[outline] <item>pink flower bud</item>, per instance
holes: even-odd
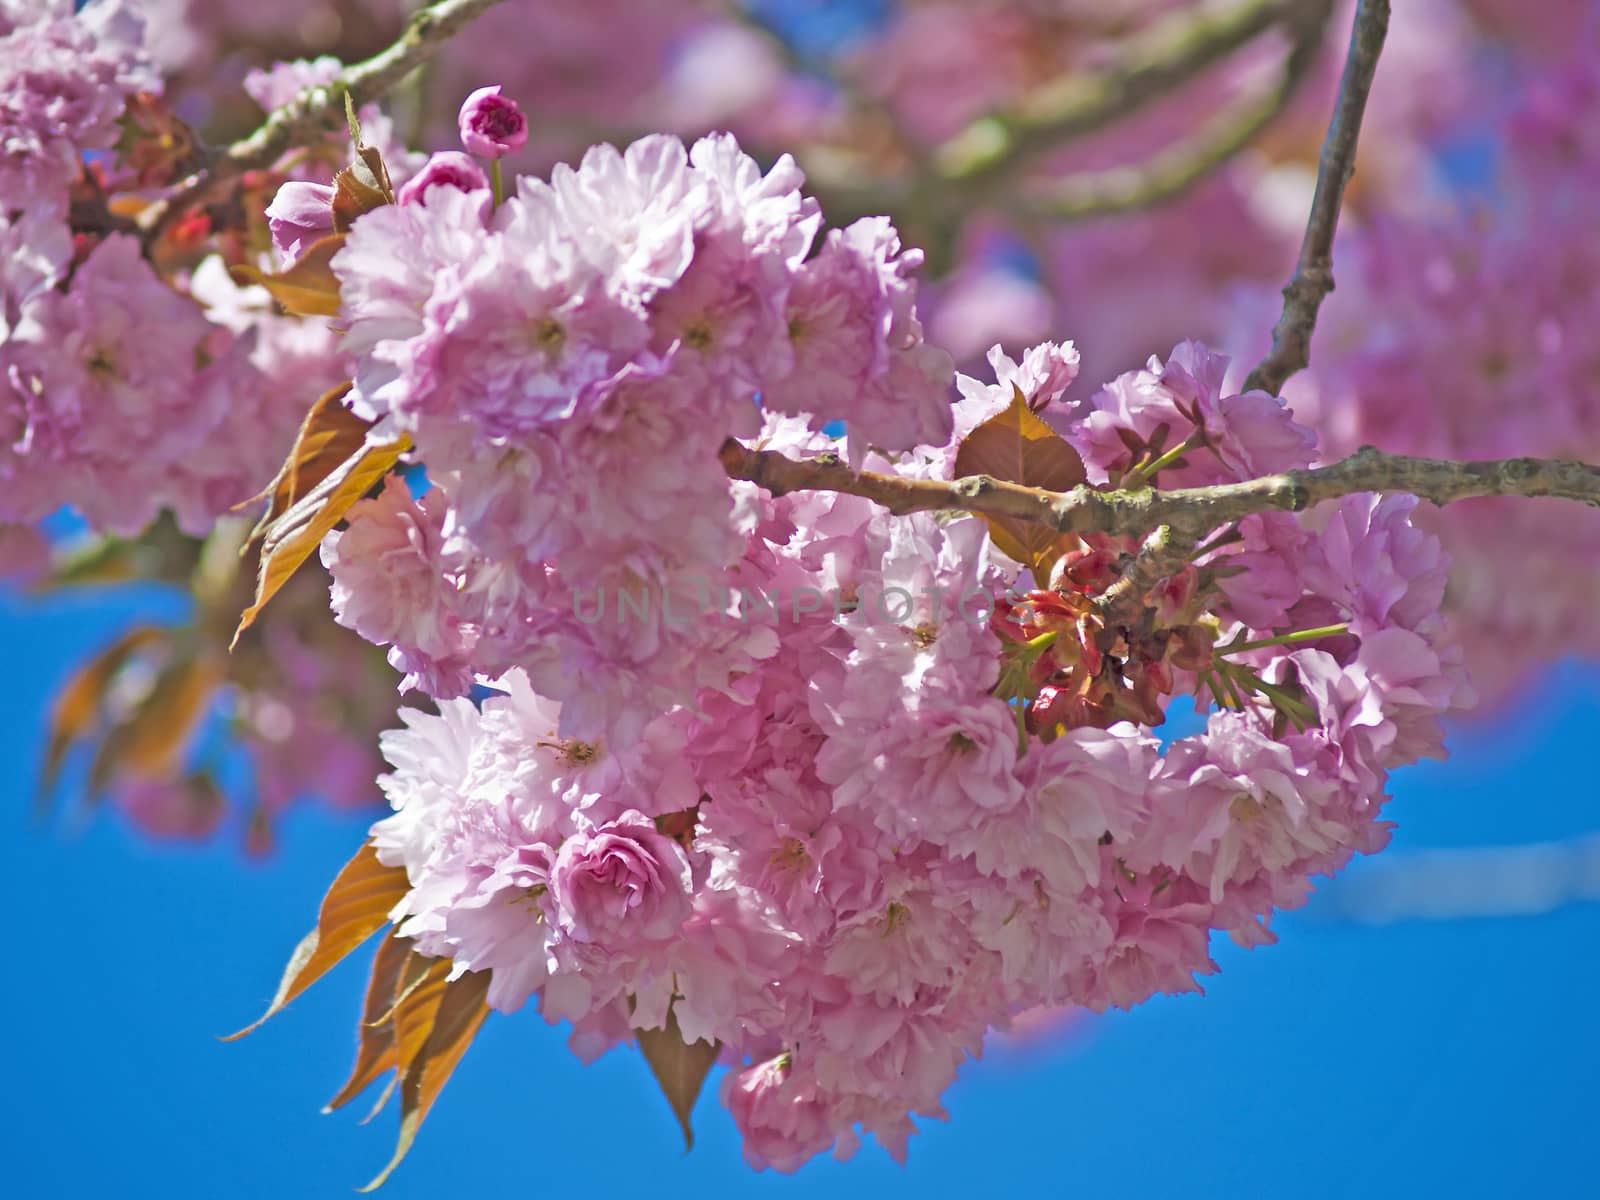
[[[299,181],[289,181],[282,185],[265,211],[273,243],[287,262],[292,262],[309,245],[334,231],[332,204],[336,191],[332,186]]]
[[[490,159],[498,159],[523,145],[528,137],[527,121],[516,102],[501,96],[501,85],[477,89],[468,97],[460,110],[458,121],[463,146],[471,154]]]
[[[489,184],[485,173],[471,157],[459,151],[446,151],[433,154],[421,170],[403,185],[398,194],[398,204],[403,205],[423,203],[427,189],[436,186],[448,186],[467,192],[487,189]]]

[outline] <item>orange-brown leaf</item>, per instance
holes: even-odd
[[[266,273],[251,265],[245,264],[234,267],[232,272],[243,281],[265,287],[288,313],[305,316],[336,316],[340,306],[340,284],[330,265],[333,258],[343,247],[345,239],[343,233],[335,233],[312,243],[284,272]]]
[[[293,953],[273,1001],[261,1018],[224,1040],[233,1040],[250,1032],[290,1002],[387,922],[389,913],[406,892],[409,886],[404,868],[382,866],[372,846],[368,842],[340,872],[322,901],[316,928],[303,939]]]
[[[1012,402],[1001,412],[978,426],[960,444],[953,468],[957,477],[983,474],[998,479],[1056,492],[1066,491],[1086,482],[1086,470],[1078,452],[1029,408],[1020,390],[1014,386]],[[1035,575],[1042,583],[1062,549],[1062,537],[1047,526],[1015,518],[985,514],[992,540],[1003,553],[1034,570]]]
[[[396,979],[396,988],[388,1018],[392,1022],[395,1032],[397,1060],[402,1073],[421,1051],[432,1027],[437,1008],[444,991],[451,966],[450,960],[425,956],[412,951]]]
[[[335,194],[332,204],[334,229],[338,233],[345,233],[360,216],[376,208],[396,202],[389,175],[380,153],[375,147],[362,146],[358,149],[356,160],[334,177]]]
[[[638,1045],[661,1090],[679,1121],[687,1150],[693,1147],[693,1133],[690,1118],[695,1101],[720,1049],[719,1045],[700,1040],[686,1044],[673,1011],[669,1008],[665,1028],[635,1030]]]
[[[451,966],[446,960],[431,960],[444,968],[430,968],[424,985],[413,990],[411,997],[397,1006],[395,1019],[400,1045],[401,1126],[395,1154],[377,1177],[360,1191],[371,1191],[382,1185],[407,1154],[426,1115],[488,1015],[486,995],[491,975],[490,971],[470,972],[447,984],[443,982]],[[416,1030],[422,1028],[422,1013],[427,1017],[426,1035],[413,1052],[407,1052]]]
[[[106,202],[107,211],[114,215],[134,221],[147,209],[156,202],[152,197],[123,194],[108,198]]]
[[[47,747],[41,773],[39,791],[41,796],[48,794],[54,787],[67,754],[74,743],[86,737],[98,721],[107,689],[131,657],[141,649],[166,635],[163,630],[152,627],[139,627],[126,633],[84,665],[66,684],[56,698],[50,719]]]
[[[368,442],[266,527],[261,549],[255,600],[243,614],[233,637],[233,645],[271,599],[359,499],[393,467],[410,445],[409,437],[402,435],[398,440],[381,443]]]
[[[242,508],[268,496],[270,503],[253,533],[260,533],[361,449],[371,425],[354,414],[341,402],[354,385],[346,382],[319,397],[303,420],[290,454],[274,479],[263,491],[237,507]]]
[[[130,774],[149,779],[168,778],[176,773],[183,748],[196,728],[223,676],[219,662],[208,656],[175,660],[163,669],[149,692],[123,721],[112,727],[98,747],[90,769],[89,790],[92,796],[100,793],[119,775]]]
[[[349,1102],[385,1071],[398,1066],[397,1044],[392,1013],[401,972],[411,954],[411,941],[391,935],[380,943],[372,964],[358,1036],[359,1041],[356,1061],[348,1078],[323,1110],[328,1113]]]

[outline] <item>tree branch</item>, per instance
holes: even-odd
[[[1344,191],[1354,167],[1361,123],[1388,26],[1389,0],[1360,0],[1353,22],[1351,38],[1333,115],[1320,153],[1317,182],[1295,273],[1284,290],[1284,308],[1274,330],[1272,349],[1245,380],[1244,391],[1260,388],[1277,394],[1289,377],[1309,363],[1309,347],[1320,303],[1333,288],[1332,247]],[[1204,529],[1174,525],[1159,527],[1098,603],[1108,622],[1122,622],[1130,618],[1152,586],[1187,562]],[[1413,488],[1387,489],[1376,487],[1355,490],[1406,490],[1422,495]]]
[[[1019,199],[1017,207],[1025,217],[1077,220],[1136,210],[1177,197],[1233,157],[1281,114],[1316,59],[1327,14],[1324,10],[1298,28],[1294,45],[1275,82],[1262,96],[1251,95],[1235,100],[1201,126],[1195,134],[1159,151],[1144,163],[1067,176]]]
[[[1273,333],[1272,349],[1248,375],[1243,390],[1261,389],[1277,394],[1290,376],[1309,365],[1310,345],[1320,303],[1333,288],[1332,247],[1346,184],[1354,169],[1359,132],[1378,61],[1388,29],[1390,6],[1388,0],[1359,0],[1334,113],[1321,149],[1315,192],[1295,272],[1283,291],[1284,307]]]
[[[867,498],[896,514],[924,511],[953,510],[1017,518],[1043,524],[1064,533],[1142,536],[1167,526],[1166,546],[1185,540],[1192,546],[1214,529],[1254,513],[1273,511],[1300,512],[1324,501],[1360,492],[1408,493],[1441,506],[1463,499],[1491,496],[1553,497],[1600,507],[1600,467],[1575,461],[1525,458],[1461,462],[1388,454],[1369,446],[1334,464],[1267,476],[1245,482],[1186,489],[1101,491],[1083,485],[1061,494],[980,475],[949,481],[908,478],[872,472],[853,472],[835,454],[795,461],[776,451],[755,450],[731,440],[722,446],[721,461],[730,477],[753,482],[777,496],[804,490],[830,491]]]
[[[1080,135],[1100,129],[1159,99],[1278,23],[1288,20],[1307,0],[1238,0],[1220,7],[1214,3],[1169,16],[1127,42],[1112,63],[1092,73],[1073,73],[1035,91],[1017,110],[981,117],[936,150],[934,156],[944,180],[972,183],[1006,174],[1017,162]]]
[[[404,32],[394,43],[368,60],[350,67],[328,87],[308,89],[292,102],[274,111],[254,132],[213,156],[205,167],[180,184],[174,193],[147,209],[139,222],[147,237],[153,237],[215,185],[245,172],[269,166],[290,148],[344,122],[346,93],[357,107],[380,98],[433,55],[465,25],[503,0],[442,0],[415,13]]]
[[[1164,579],[1173,575],[1189,562],[1200,538],[1192,533],[1177,533],[1171,525],[1160,525],[1146,538],[1139,551],[1120,576],[1096,601],[1096,607],[1108,626],[1128,625],[1134,621],[1149,592]]]
[[[913,178],[890,178],[867,156],[834,150],[802,156],[811,185],[832,220],[842,225],[857,216],[892,211],[903,219],[920,212],[932,220],[949,211],[965,215],[975,205],[1004,195],[1006,186],[1026,161],[1102,129],[1164,97],[1273,28],[1285,27],[1298,45],[1310,29],[1320,34],[1331,9],[1331,0],[1210,0],[1200,6],[1161,18],[1152,27],[1127,39],[1109,62],[1093,70],[1073,72],[1035,90],[1014,109],[984,115],[934,149]],[[1125,207],[1131,172],[1113,172],[1076,181],[1081,188],[1095,188],[1095,197],[1079,201],[1094,216],[1109,184],[1125,191],[1114,203]],[[1162,172],[1174,192],[1183,186],[1173,175],[1198,168],[1192,161],[1164,164]],[[1076,218],[1070,197],[1062,202]],[[925,157],[907,146],[913,160]]]

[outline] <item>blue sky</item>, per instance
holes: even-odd
[[[759,1194],[853,1196],[1083,1195],[1240,1197],[1507,1196],[1548,1188],[1584,1195],[1592,1185],[1592,1082],[1600,1072],[1592,999],[1600,982],[1600,904],[1573,904],[1539,916],[1362,925],[1340,918],[1378,877],[1384,858],[1352,868],[1335,893],[1280,921],[1281,944],[1251,953],[1218,946],[1222,970],[1202,997],[1165,1000],[973,1063],[946,1097],[953,1121],[929,1123],[904,1170],[870,1147],[848,1164],[819,1161],[795,1178],[751,1174],[742,1164],[731,1123],[708,1094],[697,1111],[698,1147],[685,1157],[672,1118],[631,1051],[583,1068],[536,1016],[493,1017],[432,1113],[410,1158],[382,1193],[393,1198],[485,1195],[690,1196]],[[9,751],[0,762],[11,801],[0,815],[0,900],[19,921],[0,1009],[9,1036],[0,1121],[11,1147],[7,1194],[20,1197],[197,1200],[348,1196],[387,1160],[395,1125],[392,1110],[363,1128],[358,1107],[326,1117],[317,1111],[348,1069],[365,964],[352,960],[247,1040],[218,1042],[262,1009],[288,951],[309,926],[323,887],[361,839],[362,825],[307,808],[286,821],[274,860],[248,864],[229,841],[199,850],[150,847],[107,815],[83,828],[31,824],[27,811],[45,701],[75,660],[154,596],[43,607],[0,602],[0,628],[13,676],[4,700]],[[1403,773],[1390,812],[1401,823],[1389,863],[1424,849],[1542,842],[1600,831],[1590,750],[1600,714],[1593,676],[1566,668],[1511,721],[1461,733],[1456,758]]]
[[[1557,842],[1600,831],[1600,800],[1591,751],[1600,721],[1595,675],[1567,667],[1512,720],[1457,732],[1454,759],[1403,773],[1390,812],[1401,828],[1386,857],[1357,865],[1306,909],[1279,920],[1280,945],[1247,953],[1222,943],[1206,996],[1163,1000],[1084,1024],[1063,1037],[997,1051],[966,1070],[946,1098],[952,1121],[928,1124],[903,1170],[870,1146],[848,1164],[818,1161],[793,1179],[747,1171],[731,1123],[708,1093],[697,1110],[698,1148],[684,1156],[675,1124],[636,1054],[618,1052],[587,1068],[566,1053],[562,1035],[531,1015],[491,1019],[429,1118],[413,1153],[381,1194],[394,1200],[466,1196],[715,1197],[753,1194],[855,1196],[1305,1197],[1582,1195],[1594,1192],[1593,1081],[1600,1076],[1600,1036],[1592,1014],[1600,973],[1600,903],[1572,903],[1541,915],[1363,924],[1343,918],[1425,849]],[[37,608],[0,595],[0,637],[12,674],[1,701],[8,746],[0,761],[0,904],[18,920],[0,999],[6,1042],[0,1120],[8,1150],[5,1194],[32,1200],[273,1200],[348,1196],[389,1158],[393,1110],[361,1128],[357,1111],[318,1113],[350,1064],[365,965],[360,954],[244,1042],[216,1040],[259,1014],[328,881],[362,839],[362,823],[304,808],[284,822],[276,858],[245,863],[233,838],[199,849],[153,848],[106,814],[85,828],[34,825],[28,815],[46,702],[73,664],[137,612],[171,613],[163,598],[140,593]],[[866,4],[772,4],[805,14],[795,34],[812,54],[853,32]]]

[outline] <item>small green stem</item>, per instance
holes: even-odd
[[[1293,632],[1265,639],[1239,643],[1231,643],[1215,651],[1219,656],[1272,647],[1300,644],[1346,633],[1350,630],[1347,622],[1341,624]]]
[[[490,173],[494,204],[497,209],[504,202],[505,196],[501,161],[497,158],[490,161]]]
[[[1246,707],[1245,700],[1238,690],[1235,679],[1227,670],[1218,670],[1218,676],[1224,687],[1231,702],[1231,707],[1237,711],[1242,711]]]
[[[1133,467],[1123,478],[1120,485],[1124,488],[1137,488],[1151,482],[1160,471],[1170,466],[1186,453],[1203,445],[1205,438],[1203,429],[1197,427],[1181,443],[1165,452],[1153,461]]]
[[[1059,630],[1053,630],[1039,635],[1029,641],[1025,645],[1032,654],[1036,655],[1049,647],[1059,636]]]

